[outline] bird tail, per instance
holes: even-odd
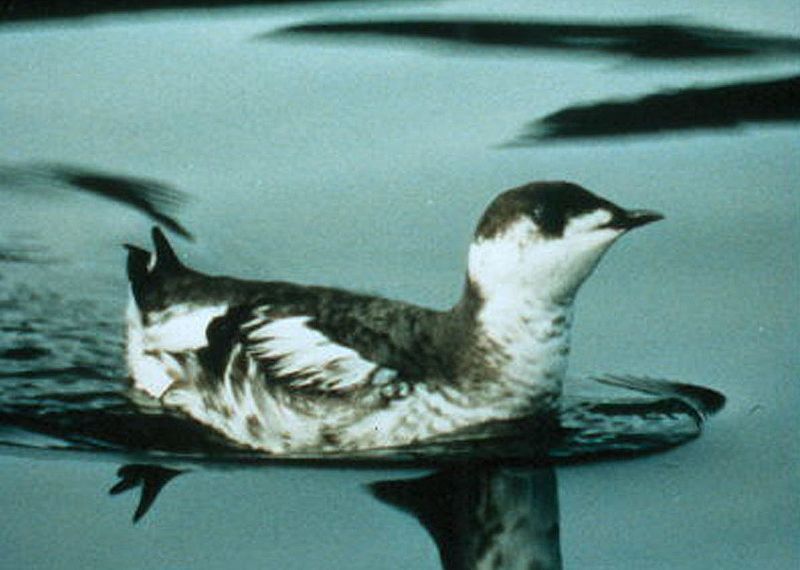
[[[155,225],[152,229],[152,238],[154,243],[156,259],[153,269],[154,272],[159,272],[172,271],[183,268],[183,267],[169,242],[163,232]]]
[[[131,284],[131,290],[137,305],[140,309],[144,306],[147,292],[154,281],[184,268],[164,234],[157,226],[152,228],[152,238],[155,249],[154,253],[130,244],[123,244],[128,251],[127,269],[128,278]]]

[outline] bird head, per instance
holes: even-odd
[[[575,184],[564,182],[537,182],[506,191],[493,200],[479,221],[469,253],[468,278],[482,296],[515,295],[533,296],[545,302],[565,303],[571,301],[580,286],[590,274],[609,247],[622,235],[631,230],[664,218],[661,214],[647,210],[627,210]]]

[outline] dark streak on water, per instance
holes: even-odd
[[[607,23],[491,21],[474,19],[444,20],[403,19],[397,20],[305,23],[260,35],[259,39],[268,39],[277,35],[327,35],[346,39],[352,36],[422,38],[463,46],[486,48],[497,47],[553,51],[583,55],[594,53],[652,61],[729,60],[756,57],[796,57],[800,52],[800,39],[714,27],[658,22],[611,24]],[[520,147],[558,139],[565,139],[650,134],[681,130],[730,128],[753,123],[795,122],[800,120],[800,75],[770,80],[745,80],[730,84],[678,89],[624,101],[603,101],[565,108],[529,124],[523,133],[504,147]]]
[[[731,128],[757,123],[783,123],[800,121],[800,75],[766,81],[753,81],[669,91],[623,101],[604,101],[569,107],[531,123],[509,146],[523,146],[554,139],[580,138],[648,134],[682,130]]]
[[[166,228],[188,239],[193,239],[191,233],[170,213],[187,201],[187,195],[174,187],[153,179],[108,173],[73,165],[49,164],[7,165],[0,165],[0,188],[25,191],[44,190],[73,190],[87,193],[113,201],[139,211]],[[25,261],[30,258],[23,255],[16,254],[16,260]],[[14,261],[14,251],[10,250],[10,261]],[[4,252],[0,248],[0,256]]]
[[[249,7],[295,4],[309,4],[317,2],[329,3],[336,0],[102,0],[3,0],[0,4],[0,25],[8,23],[84,17],[109,14],[146,12],[157,10],[205,10],[215,8]]]
[[[800,39],[707,26],[681,24],[663,21],[614,23],[566,21],[562,22],[512,21],[472,19],[404,19],[400,20],[312,22],[288,27],[277,32],[285,34],[319,34],[344,36],[365,35],[377,38],[386,37],[421,38],[468,46],[516,48],[586,54],[595,53],[658,61],[715,58],[738,58],[756,56],[797,56],[800,52]],[[273,36],[271,32],[259,37],[266,38]]]
[[[41,257],[42,249],[12,244],[0,244],[0,263],[13,263],[28,264],[47,263],[48,259]]]
[[[50,354],[49,350],[43,347],[31,346],[22,346],[18,347],[10,348],[0,351],[0,359],[9,360],[35,360],[41,358]],[[2,377],[2,373],[0,373],[0,377]]]

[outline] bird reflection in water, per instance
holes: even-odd
[[[369,486],[372,494],[380,500],[413,515],[425,527],[437,544],[444,570],[501,569],[551,570],[561,568],[556,474],[553,468],[528,469],[468,464],[460,467],[443,469],[427,477],[376,482]]]
[[[429,475],[419,478],[378,481],[368,485],[371,494],[380,501],[414,516],[436,542],[443,570],[502,569],[549,570],[561,568],[557,482],[555,468],[517,468],[481,463],[465,463],[440,469]],[[114,495],[141,486],[140,499],[133,516],[133,523],[137,522],[146,514],[165,485],[185,471],[155,465],[128,464],[118,470],[119,481],[109,490]]]
[[[134,523],[138,522],[151,508],[161,490],[174,478],[185,471],[157,465],[139,464],[129,464],[120,467],[117,474],[120,479],[109,491],[109,495],[116,495],[137,487],[141,487],[140,498],[132,519]]]

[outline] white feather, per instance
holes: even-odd
[[[140,312],[133,298],[131,296],[126,314],[127,335],[126,350],[126,358],[129,374],[133,380],[135,387],[156,398],[160,397],[174,381],[160,359],[146,352],[145,334]]]
[[[185,372],[179,364],[169,353],[196,350],[207,345],[206,330],[211,320],[227,311],[227,305],[218,305],[201,307],[184,304],[173,306],[166,310],[148,315],[149,324],[145,327],[142,316],[135,301],[132,297],[127,308],[127,338],[126,349],[127,365],[135,387],[157,398],[161,397],[176,380],[184,376]]]
[[[199,306],[187,304],[179,304],[170,307],[162,312],[152,313],[148,316],[151,323],[145,330],[145,345],[164,351],[177,352],[189,350],[195,350],[208,344],[206,333],[207,327],[213,319],[224,314],[228,309],[228,304],[222,304],[207,306]]]
[[[312,317],[304,316],[274,319],[255,326],[248,332],[248,339],[251,343],[248,353],[255,358],[276,359],[278,363],[274,370],[277,375],[286,377],[301,376],[291,381],[291,385],[298,387],[314,386],[324,390],[345,390],[374,381],[385,383],[396,375],[394,371],[380,367],[376,364],[362,357],[358,352],[333,341],[320,332],[307,326]]]

